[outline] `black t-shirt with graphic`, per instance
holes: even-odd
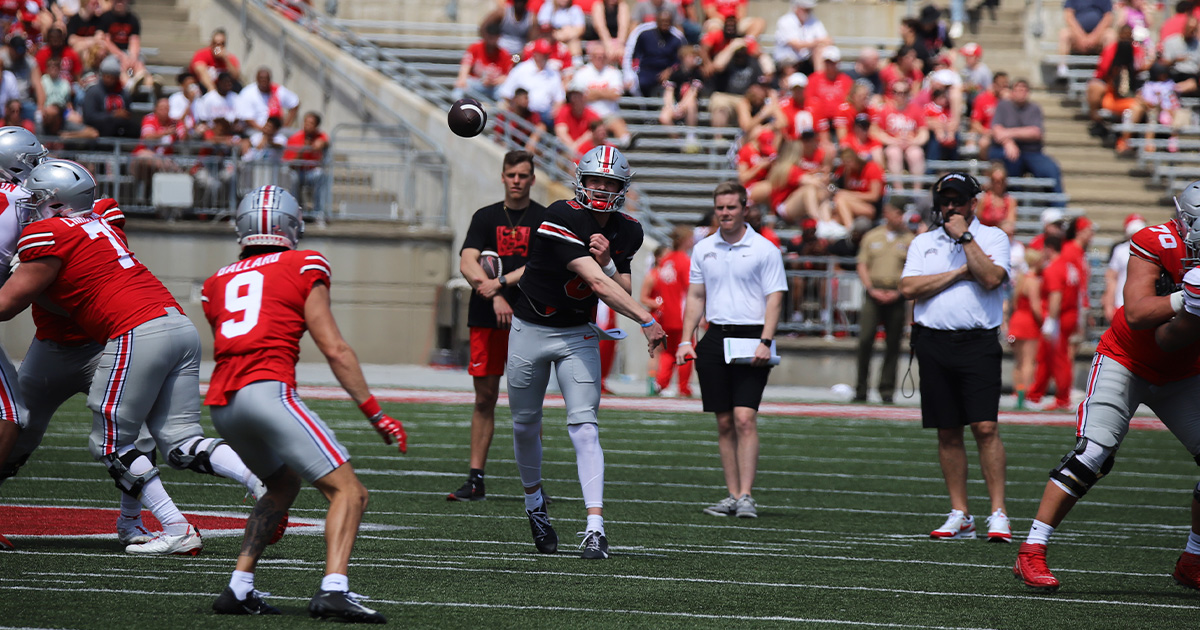
[[[534,201],[525,210],[505,210],[504,202],[500,202],[478,209],[474,215],[462,245],[462,249],[472,248],[481,251],[494,251],[501,257],[502,269],[506,274],[525,265],[529,258],[532,234],[541,223],[546,209]],[[492,301],[481,297],[477,292],[472,292],[468,308],[468,327],[498,328]],[[502,295],[514,309],[519,299],[520,291],[513,283],[502,289]]]

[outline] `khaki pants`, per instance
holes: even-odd
[[[885,332],[885,353],[878,388],[881,396],[885,399],[890,399],[894,396],[898,360],[906,314],[906,300],[900,299],[887,305],[878,303],[868,295],[864,295],[859,321],[860,329],[857,362],[858,371],[856,389],[856,398],[866,398],[869,387],[869,371],[877,328],[882,324]]]

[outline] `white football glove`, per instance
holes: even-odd
[[[1175,313],[1179,313],[1183,312],[1186,306],[1187,299],[1183,290],[1179,290],[1170,294],[1170,301],[1172,309]]]
[[[1046,318],[1043,323],[1041,329],[1042,335],[1052,342],[1057,342],[1060,332],[1060,327],[1059,320],[1054,318]]]

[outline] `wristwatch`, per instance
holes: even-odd
[[[967,231],[962,234],[956,242],[961,245],[970,244],[974,239],[974,238],[971,232]]]
[[[508,282],[506,276],[504,275],[500,275],[497,279],[501,287],[506,286]]]
[[[772,343],[772,339],[768,338],[761,338],[760,341],[761,344],[769,347]]]

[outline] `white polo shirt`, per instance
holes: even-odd
[[[690,284],[702,284],[706,290],[705,317],[710,323],[733,325],[761,325],[765,323],[766,296],[772,293],[787,291],[787,285],[781,253],[778,248],[747,225],[745,234],[738,242],[729,244],[721,236],[719,230],[696,244],[693,249],[689,277]]]
[[[988,292],[975,280],[960,280],[933,296],[914,301],[914,322],[929,328],[944,330],[988,329],[1000,326],[1003,318],[1004,284]],[[964,248],[953,241],[942,228],[936,228],[915,237],[909,248],[902,277],[933,275],[959,268],[967,263]],[[998,228],[982,225],[976,218],[969,227],[975,241],[995,264],[1002,267],[1007,275],[1011,273],[1010,247],[1007,235]]]
[[[542,70],[538,69],[534,60],[530,59],[515,65],[496,93],[503,99],[512,99],[517,88],[525,88],[529,95],[529,108],[535,112],[547,112],[566,99],[561,75],[549,62]],[[547,121],[549,125],[553,127],[553,121]]]

